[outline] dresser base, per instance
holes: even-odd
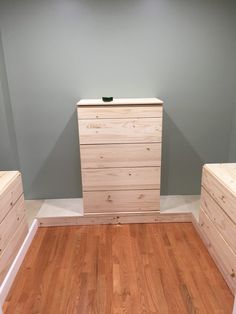
[[[118,224],[137,223],[146,223],[179,222],[192,222],[192,213],[169,213],[151,212],[147,212],[143,213],[137,212],[138,213],[132,212],[134,213],[127,213],[105,214],[101,213],[91,214],[86,214],[83,216],[75,216],[65,217],[67,216],[59,217],[52,217],[38,218],[39,226],[42,227],[55,226],[78,225],[85,225],[108,224],[115,224],[120,225]]]

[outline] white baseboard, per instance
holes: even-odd
[[[3,305],[13,282],[20,267],[26,254],[31,243],[35,235],[38,228],[38,222],[35,218],[23,243],[10,268],[5,278],[0,287],[0,314],[2,313],[2,309],[1,308]]]
[[[231,314],[236,314],[236,294],[235,296],[234,304],[233,313]]]

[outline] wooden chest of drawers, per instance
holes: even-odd
[[[17,171],[0,171],[0,285],[4,279],[6,274],[9,269],[21,246],[26,236],[28,229],[25,213],[23,190],[21,178],[21,174]]]
[[[155,98],[149,99],[116,99],[109,103],[105,103],[100,100],[81,100],[78,104],[77,112],[78,114],[82,177],[84,209],[85,213],[103,213],[136,212],[159,211],[161,159],[162,125],[162,101]]]
[[[214,258],[233,293],[236,293],[236,164],[209,164],[204,166],[202,180],[201,206],[199,222],[209,251]]]

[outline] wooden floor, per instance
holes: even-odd
[[[113,314],[117,313],[138,314],[159,313],[163,314],[206,313],[212,314],[219,313],[232,313],[233,303],[233,297],[219,272],[193,227],[190,223],[161,224],[103,225],[96,226],[62,227],[40,228],[18,274],[4,306],[4,313],[19,314],[33,314],[38,313],[67,314]]]

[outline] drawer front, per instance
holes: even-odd
[[[3,251],[7,245],[7,244],[20,224],[25,215],[24,198],[23,195],[20,198],[9,212],[5,218],[3,220],[0,225],[0,252],[4,252]]]
[[[142,167],[140,168],[117,168],[95,169],[87,169],[82,171],[83,190],[86,191],[119,190],[149,189],[160,189],[160,167]]]
[[[160,194],[160,190],[130,190],[126,191],[100,191],[84,192],[83,195],[84,209],[86,213],[101,213],[108,212],[106,213],[123,212],[128,212],[159,211]]]
[[[28,230],[27,224],[26,222],[24,217],[19,226],[15,231],[15,232],[4,250],[0,256],[0,285],[4,279],[5,276],[10,267],[20,248],[27,234]]]
[[[236,222],[236,198],[234,194],[223,184],[220,182],[218,178],[204,167],[203,169],[202,184],[204,187],[218,204],[222,207],[227,214],[233,221],[235,224]]]
[[[78,107],[77,109],[78,119],[96,119],[119,118],[151,118],[156,117],[161,118],[162,116],[162,106],[157,106],[153,105],[153,106],[146,105],[142,106],[143,105],[135,106],[111,106],[107,105],[109,106],[100,106]]]
[[[81,168],[96,168],[129,167],[161,166],[161,143],[150,143],[148,144],[118,144],[82,145],[80,146]]]
[[[162,138],[162,118],[142,118],[140,119],[110,119],[88,120],[79,120],[79,128],[80,144],[123,143],[151,142],[161,142]]]
[[[228,283],[230,283],[230,286],[233,287],[234,293],[236,292],[236,256],[232,250],[225,241],[212,222],[208,217],[203,210],[199,212],[200,214],[199,220],[202,232],[207,240],[207,247],[209,251],[212,255],[216,257],[223,270],[223,275]]]
[[[7,214],[13,207],[16,202],[23,193],[23,190],[21,177],[20,173],[13,182],[9,184],[9,185],[2,195],[0,195],[0,222],[2,221]]]
[[[200,206],[208,216],[211,220],[214,225],[221,234],[225,240],[227,242],[234,252],[236,255],[236,226],[233,222],[229,217],[223,210],[215,201],[206,191],[204,187],[203,186],[201,193],[201,201]]]

